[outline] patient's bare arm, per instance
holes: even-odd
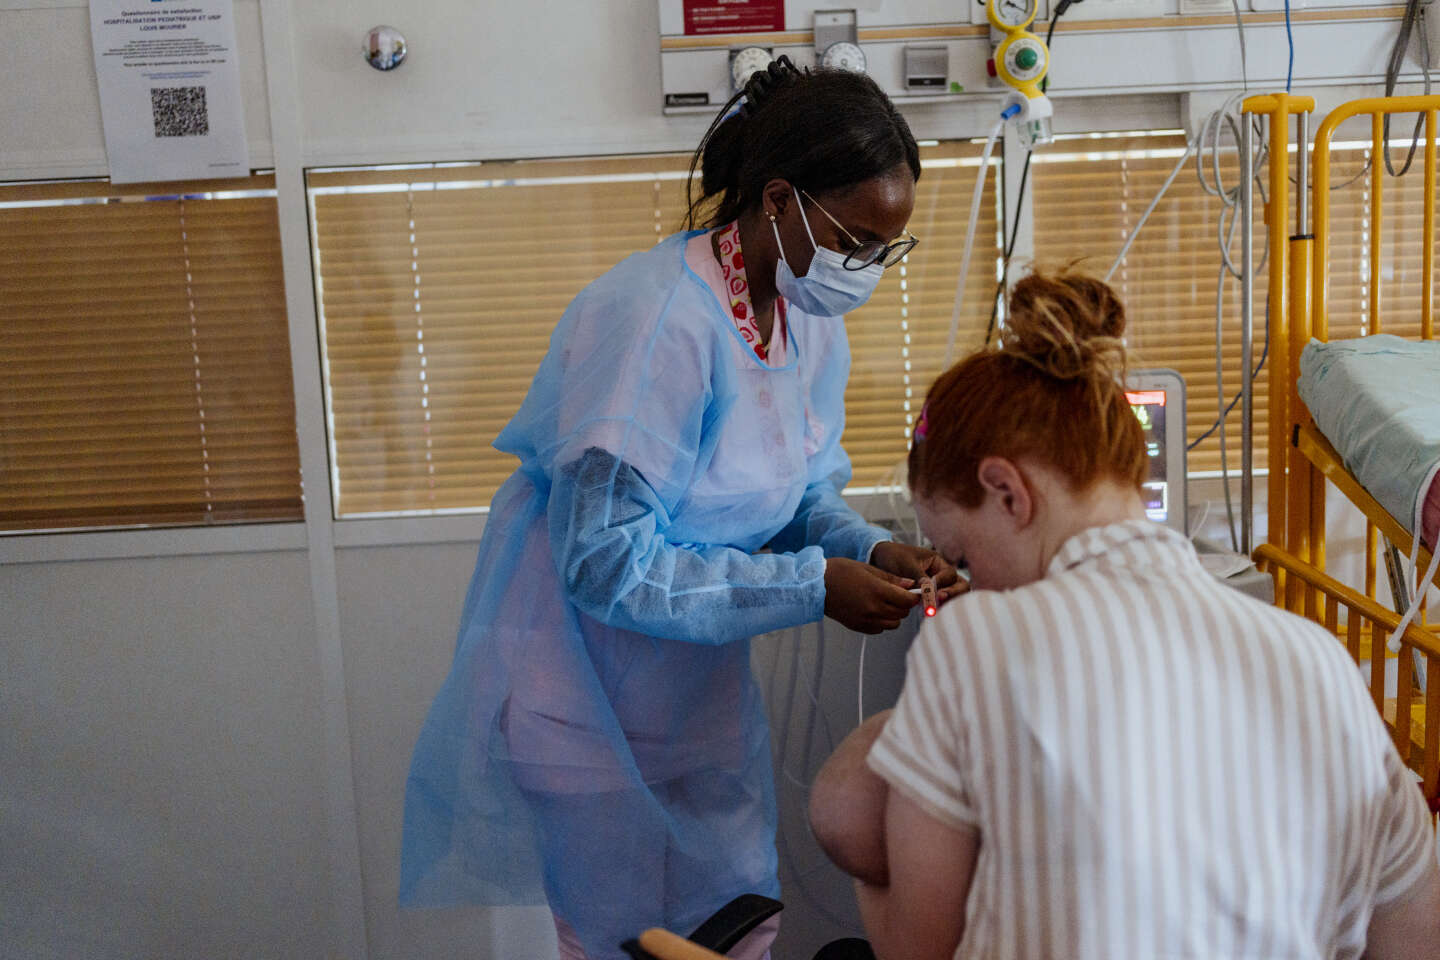
[[[835,864],[850,875],[869,884],[882,886],[888,883],[885,828],[885,815],[888,784],[867,766],[866,757],[889,717],[891,711],[884,711],[869,718],[846,737],[821,769],[811,788],[809,810],[811,828],[820,846]]]
[[[1424,876],[1397,900],[1377,907],[1372,916],[1368,929],[1365,957],[1369,960],[1433,960],[1440,955],[1440,870],[1432,859]]]

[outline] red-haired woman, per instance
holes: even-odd
[[[906,685],[893,714],[874,717],[841,745],[812,788],[811,820],[822,846],[856,879],[862,915],[879,957],[1433,957],[1440,940],[1440,882],[1431,823],[1413,775],[1404,767],[1342,646],[1320,627],[1232,590],[1207,575],[1186,538],[1146,519],[1139,492],[1146,460],[1142,432],[1122,392],[1124,308],[1104,283],[1064,271],[1019,282],[1000,347],[975,354],[946,373],[932,387],[910,459],[910,478],[922,527],[947,558],[970,567],[972,588],[927,624],[910,653]]]

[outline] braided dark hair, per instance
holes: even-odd
[[[692,158],[687,193],[686,228],[712,228],[732,221],[759,202],[765,184],[779,177],[815,194],[851,186],[889,171],[903,162],[918,181],[921,171],[917,144],[904,118],[871,77],[847,70],[821,68],[800,70],[784,55],[750,77],[743,90],[727,102],[710,126]],[[700,173],[698,198],[695,194],[697,168]]]

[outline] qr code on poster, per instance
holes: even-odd
[[[150,89],[155,133],[157,137],[203,136],[209,134],[206,88],[202,86],[191,87],[155,88]]]

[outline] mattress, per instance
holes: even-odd
[[[1312,340],[1301,353],[1298,389],[1318,428],[1339,453],[1348,471],[1412,535],[1419,518],[1422,542],[1434,552],[1440,530],[1440,398],[1440,341],[1415,341],[1382,334],[1355,339],[1321,342]]]

